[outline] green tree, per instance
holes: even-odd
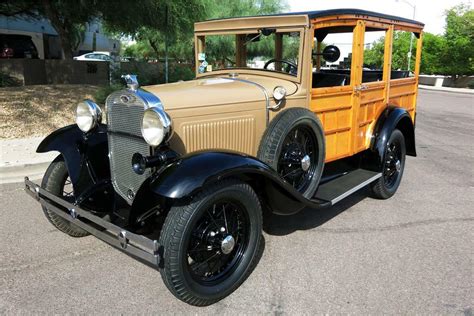
[[[85,24],[98,14],[96,10],[87,8],[91,1],[73,1],[43,0],[39,1],[29,0],[5,0],[0,3],[0,14],[7,16],[11,16],[20,15],[33,18],[47,17],[50,21],[52,25],[58,33],[64,57],[72,60],[72,50],[79,44],[82,37],[81,32]]]
[[[420,71],[421,73],[430,75],[442,73],[441,68],[440,54],[442,53],[446,46],[444,37],[440,35],[437,35],[429,33],[424,33],[423,40],[423,44],[421,64]]]
[[[268,14],[280,12],[288,7],[282,0],[249,0],[229,1],[229,2],[217,0],[194,0],[184,4],[181,2],[176,2],[175,7],[168,12],[176,12],[179,8],[184,12],[172,13],[168,14],[169,23],[155,27],[146,27],[133,31],[124,33],[131,36],[138,42],[126,49],[126,54],[140,57],[132,54],[145,54],[160,59],[168,56],[176,60],[188,62],[194,62],[194,40],[193,35],[194,23],[198,21],[210,19]],[[228,57],[235,54],[235,36],[215,36],[209,39],[207,46],[207,53],[217,59],[230,61]],[[165,15],[159,18],[162,23],[167,20]],[[176,21],[177,14],[181,16],[181,22]],[[261,48],[265,50],[266,46]],[[191,17],[188,12],[192,13]]]
[[[248,0],[230,1],[208,0],[210,8],[207,19],[214,19],[235,17],[250,16],[273,14],[281,12],[289,8],[285,0]],[[232,57],[235,55],[235,36],[213,36],[206,39],[206,54],[213,60],[219,60],[221,63],[235,61]],[[273,51],[273,41],[263,39],[248,46],[248,57],[266,56],[270,56]]]
[[[452,8],[446,12],[446,27],[444,35],[445,45],[443,52],[440,54],[441,70],[445,75],[469,75],[474,74],[474,11],[469,4],[462,4]]]
[[[166,0],[142,0],[138,1],[120,0],[78,0],[74,1],[62,0],[3,0],[0,4],[0,14],[8,16],[20,15],[32,17],[47,17],[58,34],[65,59],[72,59],[73,51],[78,39],[78,31],[88,23],[99,18],[108,28],[119,34],[137,34],[142,29],[149,29],[171,37],[181,32],[192,30],[192,24],[195,18],[200,18],[200,12],[204,11],[203,0],[184,0],[180,1]]]

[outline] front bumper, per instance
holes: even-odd
[[[158,241],[147,238],[144,236],[132,233],[99,217],[94,215],[87,211],[56,196],[45,190],[25,177],[25,191],[39,202],[50,211],[79,227],[105,242],[133,256],[141,259],[157,267],[160,263],[159,246]]]

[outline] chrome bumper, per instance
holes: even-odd
[[[135,234],[125,230],[124,229],[86,211],[56,196],[45,190],[25,177],[25,191],[49,210],[57,215],[79,227],[105,242],[120,249],[126,253],[139,258],[158,267],[160,261],[159,248],[159,244],[157,240],[152,240],[141,235]]]

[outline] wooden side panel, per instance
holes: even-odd
[[[352,87],[342,87],[320,88],[312,90],[312,98],[310,106],[310,110],[316,114],[322,123],[326,139],[326,162],[332,161],[347,156],[351,154],[351,140],[352,136],[351,132],[352,120]]]
[[[357,131],[355,139],[355,152],[359,152],[369,148],[372,131],[378,117],[382,113],[386,106],[384,99],[385,83],[383,82],[376,82],[372,83],[367,83],[368,90],[361,92],[359,109],[357,115],[357,126],[356,124]]]
[[[390,97],[389,104],[407,109],[413,121],[415,116],[417,87],[416,82],[417,81],[415,77],[410,78],[398,79],[390,81]]]

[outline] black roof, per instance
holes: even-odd
[[[346,8],[340,8],[342,9],[321,10],[317,11],[295,12],[279,14],[272,14],[273,16],[280,15],[307,15],[311,19],[321,17],[337,15],[343,15],[347,14],[362,15],[380,18],[395,20],[419,25],[424,26],[424,23],[417,21],[405,18],[384,14],[376,12],[358,9]]]
[[[307,15],[311,19],[320,17],[349,14],[370,16],[380,18],[395,20],[402,22],[410,23],[419,25],[424,27],[424,23],[417,21],[405,18],[384,14],[376,12],[358,9],[348,8],[340,8],[342,9],[321,10],[317,11],[295,12],[275,14],[264,15],[254,16],[245,16],[243,17],[276,16],[301,15]],[[206,21],[219,20],[223,20],[221,19],[211,19]],[[228,17],[231,18],[239,18],[237,17]],[[227,17],[223,19],[228,19]]]

